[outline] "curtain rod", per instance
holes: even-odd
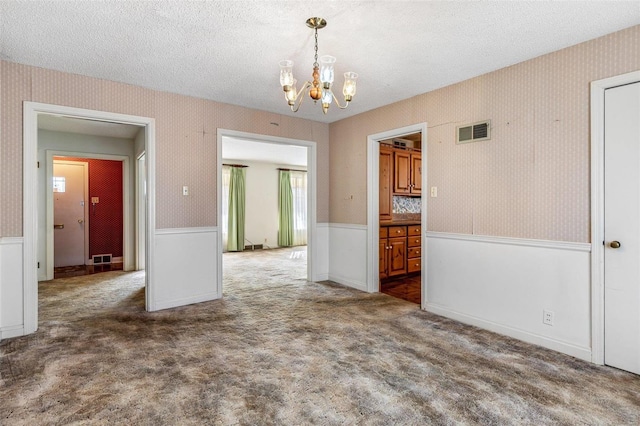
[[[235,167],[246,168],[250,166],[238,164],[223,164],[223,166]]]
[[[285,171],[290,171],[305,172],[306,174],[307,170],[290,169],[286,168],[279,168],[276,170]]]

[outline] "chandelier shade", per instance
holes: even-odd
[[[336,58],[329,55],[320,56],[320,63],[318,63],[318,30],[326,26],[326,20],[318,17],[313,17],[306,20],[306,25],[314,30],[315,40],[315,52],[312,76],[312,81],[306,81],[298,92],[296,85],[296,80],[293,75],[293,60],[280,60],[280,83],[285,94],[285,99],[293,112],[297,112],[306,94],[316,103],[320,99],[323,112],[325,115],[334,99],[339,109],[346,109],[356,93],[356,81],[359,75],[353,71],[344,73],[343,93],[345,105],[341,105],[331,89],[335,78],[335,68]]]

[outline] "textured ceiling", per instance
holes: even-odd
[[[313,33],[305,24],[307,17],[320,16],[328,21],[327,27],[319,31],[319,53],[337,56],[335,93],[341,98],[342,73],[349,70],[359,73],[358,92],[348,110],[340,111],[334,106],[325,117],[318,106],[307,100],[295,116],[325,122],[330,122],[420,94],[640,23],[640,2],[634,1],[332,1],[155,1],[145,2],[108,0],[100,2],[17,1],[3,0],[0,4],[0,59],[133,84],[140,86],[291,115],[280,88],[278,62],[284,58],[295,61],[294,74],[299,82],[310,78],[313,55]]]

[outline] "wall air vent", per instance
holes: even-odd
[[[93,263],[94,265],[107,264],[111,264],[112,262],[112,255],[110,254],[103,254],[99,255],[93,255],[92,257]]]
[[[414,141],[406,139],[398,138],[394,138],[393,140],[392,138],[393,145],[397,147],[411,148],[415,148],[416,143]]]
[[[470,125],[460,126],[456,127],[456,143],[459,144],[488,140],[490,139],[490,133],[491,121],[489,120],[480,122],[474,123]]]

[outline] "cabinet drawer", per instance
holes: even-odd
[[[407,233],[408,236],[421,236],[421,226],[419,225],[413,225],[406,228],[408,228]]]
[[[409,259],[408,262],[407,269],[409,273],[414,272],[420,271],[421,269],[421,259]]]
[[[413,236],[415,237],[408,237],[407,239],[408,247],[420,247],[421,245],[421,237],[417,237]]]
[[[393,226],[388,228],[388,234],[389,238],[398,237],[402,237],[407,235],[407,227],[405,226]]]
[[[387,238],[388,236],[388,227],[380,227],[379,236],[379,238]]]
[[[408,248],[408,253],[407,257],[410,259],[416,259],[414,258],[420,259],[421,255],[421,249],[418,245],[418,247],[412,247]]]

